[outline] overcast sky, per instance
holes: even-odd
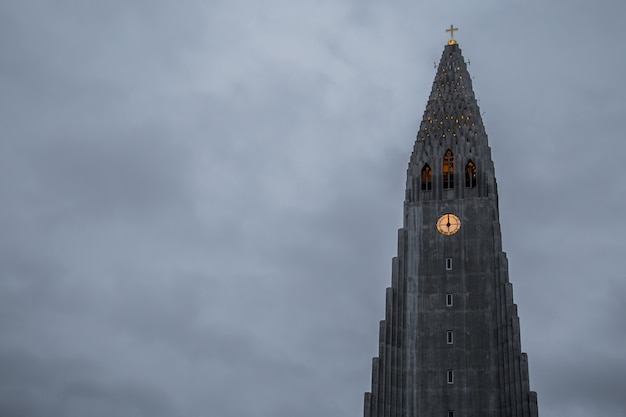
[[[529,355],[531,388],[537,391],[541,417],[626,416],[626,281],[622,262],[626,254],[626,181],[623,166],[626,150],[626,66],[623,0],[451,0],[447,1],[289,0],[4,0],[0,8],[0,416],[15,417],[266,417],[362,416],[364,392],[370,390],[371,358],[377,355],[378,332],[401,220],[407,164],[450,24],[461,28],[456,36],[469,66],[493,153],[499,189],[503,239],[522,327],[522,347]]]

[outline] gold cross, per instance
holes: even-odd
[[[450,36],[451,36],[450,40],[448,42],[449,45],[453,45],[457,43],[455,39],[454,38],[454,32],[459,30],[457,29],[459,28],[454,28],[453,24],[452,26],[451,24],[450,29],[446,29],[446,32],[450,32]]]

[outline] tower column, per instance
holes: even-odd
[[[465,61],[453,33],[458,30],[452,26],[447,30],[451,37],[443,52],[409,162],[405,193],[403,225],[398,234],[398,255],[393,259],[391,285],[386,291],[385,319],[380,322],[379,353],[372,363],[372,391],[365,394],[364,417],[538,417],[536,393],[530,391],[527,355],[521,351],[519,319],[508,274],[508,263],[502,248],[497,189],[494,166],[488,140]]]

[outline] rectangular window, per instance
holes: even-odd
[[[445,264],[446,266],[446,270],[452,270],[452,258],[446,258]]]
[[[453,344],[454,342],[454,335],[453,331],[449,330],[446,332],[446,336],[447,344]]]
[[[454,382],[454,371],[452,370],[447,370],[447,383],[449,384],[453,384]]]
[[[446,306],[450,307],[451,306],[453,305],[453,295],[451,294],[446,294]]]
[[[447,415],[449,416],[447,417],[454,417],[454,412],[453,410],[449,410]]]

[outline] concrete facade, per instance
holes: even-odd
[[[391,287],[386,290],[386,318],[380,322],[379,353],[372,363],[372,390],[365,394],[364,417],[538,417],[536,393],[530,390],[527,357],[521,350],[519,320],[508,275],[507,257],[502,250],[497,189],[491,152],[464,58],[457,43],[445,46],[408,167],[403,225],[398,234],[398,255],[393,260]],[[436,225],[439,217],[452,213],[462,221],[459,230],[450,236],[439,232]],[[447,229],[449,221],[446,217],[441,224]]]

